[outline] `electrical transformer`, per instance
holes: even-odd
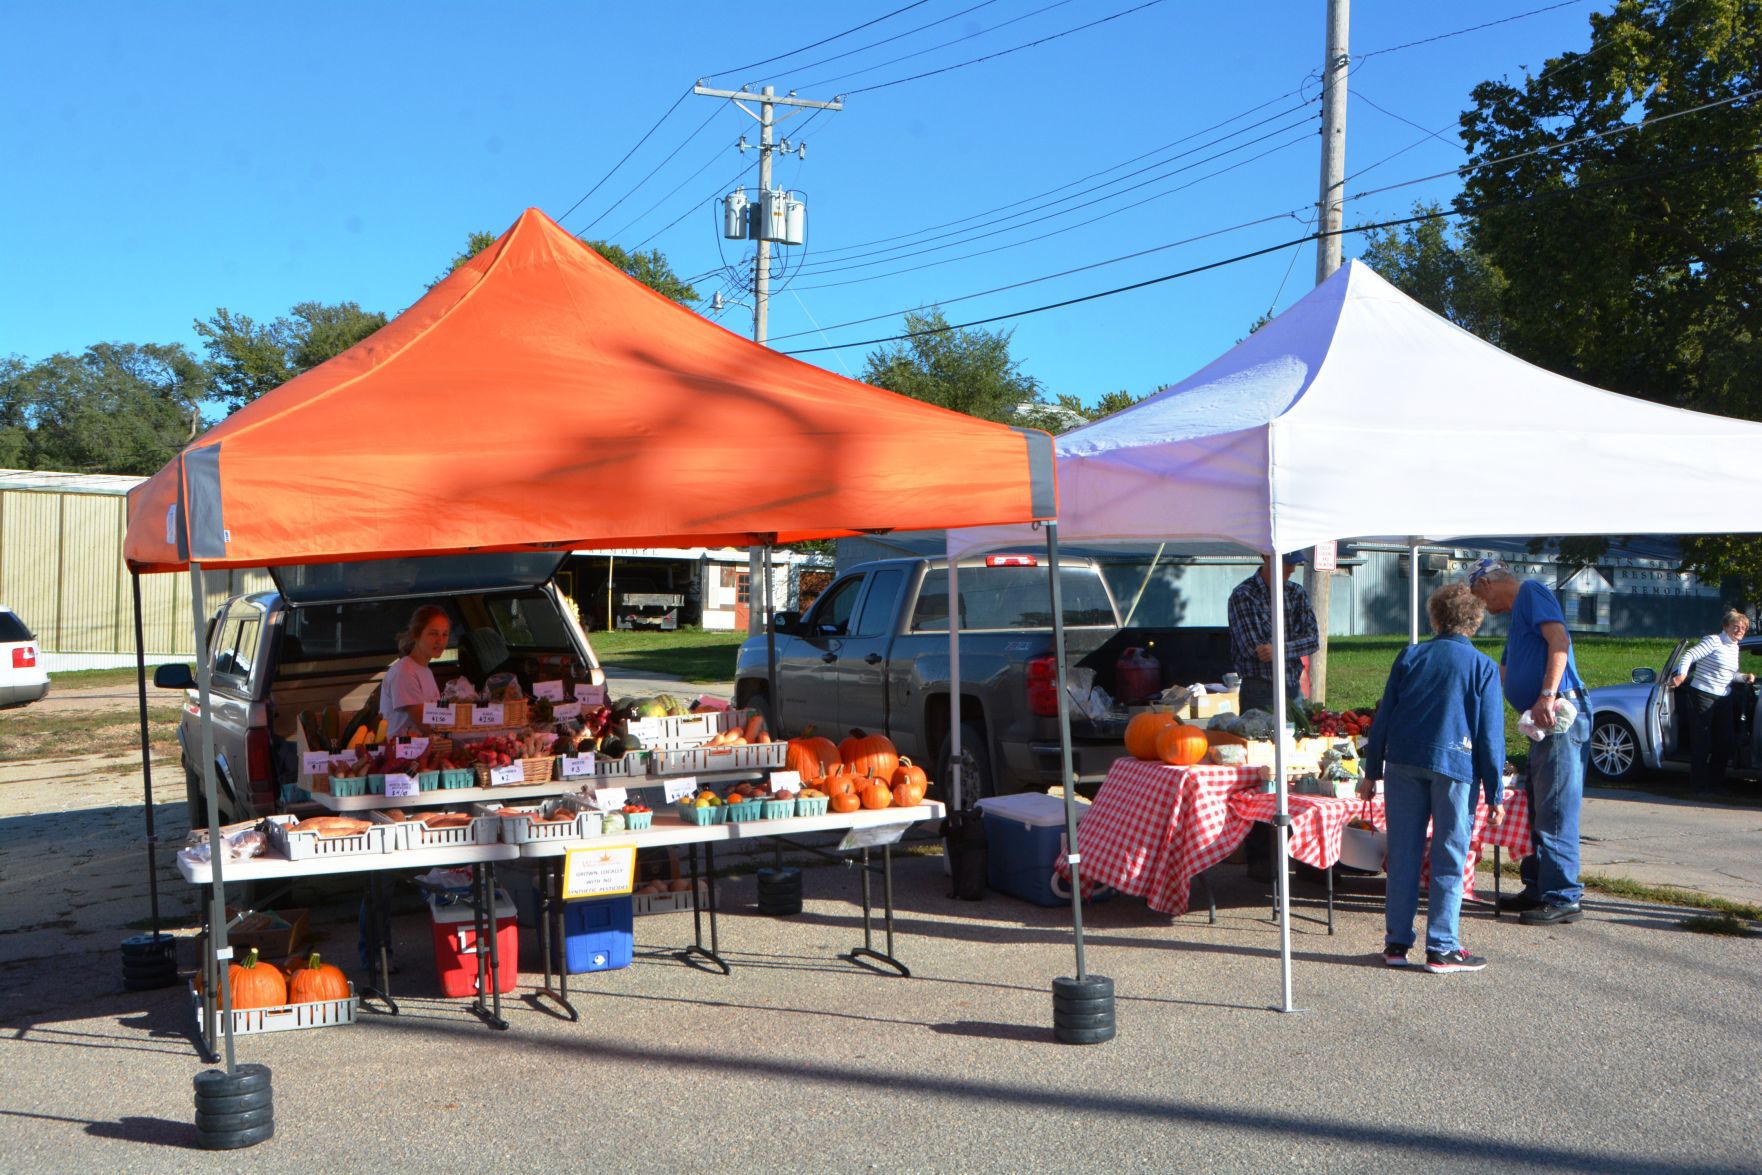
[[[744,191],[736,189],[723,199],[724,221],[724,238],[729,239],[745,239],[748,235],[748,201]]]

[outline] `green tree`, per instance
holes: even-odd
[[[61,353],[29,365],[15,356],[0,364],[0,454],[8,463],[26,468],[132,474],[151,474],[178,452],[200,429],[200,406],[208,382],[203,365],[180,345],[95,344],[80,355]]]
[[[1020,408],[1042,404],[1037,381],[1021,372],[1019,362],[1011,359],[1009,349],[1012,331],[952,330],[939,308],[905,314],[903,323],[909,337],[869,353],[861,379],[866,383],[968,415],[1011,424],[1022,423]]]
[[[689,305],[698,301],[699,297],[694,288],[679,277],[659,250],[632,253],[615,244],[601,240],[590,240],[585,243],[622,271],[670,299],[683,305]],[[478,231],[469,233],[465,249],[454,257],[445,272],[430,283],[430,288],[494,243],[496,236],[490,232]]]
[[[1500,303],[1506,283],[1502,272],[1477,251],[1460,230],[1450,231],[1442,217],[1368,232],[1360,259],[1416,301],[1478,336],[1498,345],[1504,337]],[[1413,214],[1436,216],[1441,210],[1437,204],[1417,203]]]
[[[194,327],[208,356],[211,395],[232,412],[301,373],[347,350],[385,325],[387,318],[383,313],[363,311],[357,303],[347,302],[331,305],[305,301],[293,307],[289,314],[266,324],[258,324],[249,317],[221,308],[207,321],[196,320]]]

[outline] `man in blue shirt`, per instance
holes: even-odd
[[[1551,733],[1532,745],[1526,782],[1532,825],[1532,853],[1521,862],[1522,893],[1500,901],[1500,909],[1520,911],[1523,923],[1549,925],[1573,922],[1581,918],[1579,870],[1579,820],[1591,727],[1589,708],[1562,612],[1553,593],[1537,581],[1519,581],[1502,562],[1482,558],[1469,573],[1469,586],[1491,613],[1510,613],[1510,625],[1500,667],[1505,699],[1519,714],[1528,710],[1536,726]],[[1569,722],[1560,721],[1562,701],[1577,711]]]

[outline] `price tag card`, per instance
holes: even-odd
[[[413,760],[421,758],[428,748],[430,740],[425,737],[417,737],[395,743],[395,757],[400,760]]]
[[[563,684],[559,679],[550,681],[535,681],[532,686],[531,696],[536,699],[548,699],[554,701],[560,701],[564,699]]]
[[[603,705],[606,701],[607,687],[603,685],[595,685],[579,684],[574,687],[574,695],[577,702],[590,705]]]
[[[627,801],[627,788],[597,788],[589,797],[589,802],[592,807],[601,812],[620,812]]]
[[[387,773],[385,777],[385,789],[384,793],[388,798],[397,797],[415,797],[421,794],[418,780],[415,776],[406,774],[393,774]]]
[[[846,851],[894,844],[900,841],[907,827],[904,823],[854,828],[847,832],[835,851]]]
[[[357,751],[353,748],[349,748],[335,753],[330,756],[333,761],[352,764],[358,761]]]
[[[572,779],[592,776],[594,772],[595,755],[591,752],[580,755],[559,757],[558,762],[561,778]]]
[[[424,726],[452,726],[454,719],[454,710],[452,705],[436,704],[431,703],[423,705],[422,722]]]
[[[500,703],[482,706],[474,706],[471,711],[472,723],[473,727],[499,727],[505,724],[504,717],[504,708]]]
[[[636,846],[622,846],[570,849],[565,854],[562,883],[562,897],[567,900],[627,894],[632,891],[635,873]]]
[[[799,791],[801,786],[801,779],[798,771],[784,770],[770,772],[769,779],[769,785],[774,793],[782,790]]]
[[[491,768],[489,774],[490,786],[503,786],[524,783],[524,769],[519,763],[506,766]]]
[[[673,803],[691,796],[697,791],[697,782],[694,776],[680,776],[666,779],[663,784],[664,802]]]
[[[328,775],[332,756],[327,752],[307,752],[302,757],[302,772],[307,775]]]
[[[557,703],[553,708],[553,717],[558,720],[571,719],[579,717],[583,708],[579,702]]]

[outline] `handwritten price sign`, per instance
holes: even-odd
[[[473,727],[499,727],[504,725],[504,707],[500,704],[473,707],[471,713]]]

